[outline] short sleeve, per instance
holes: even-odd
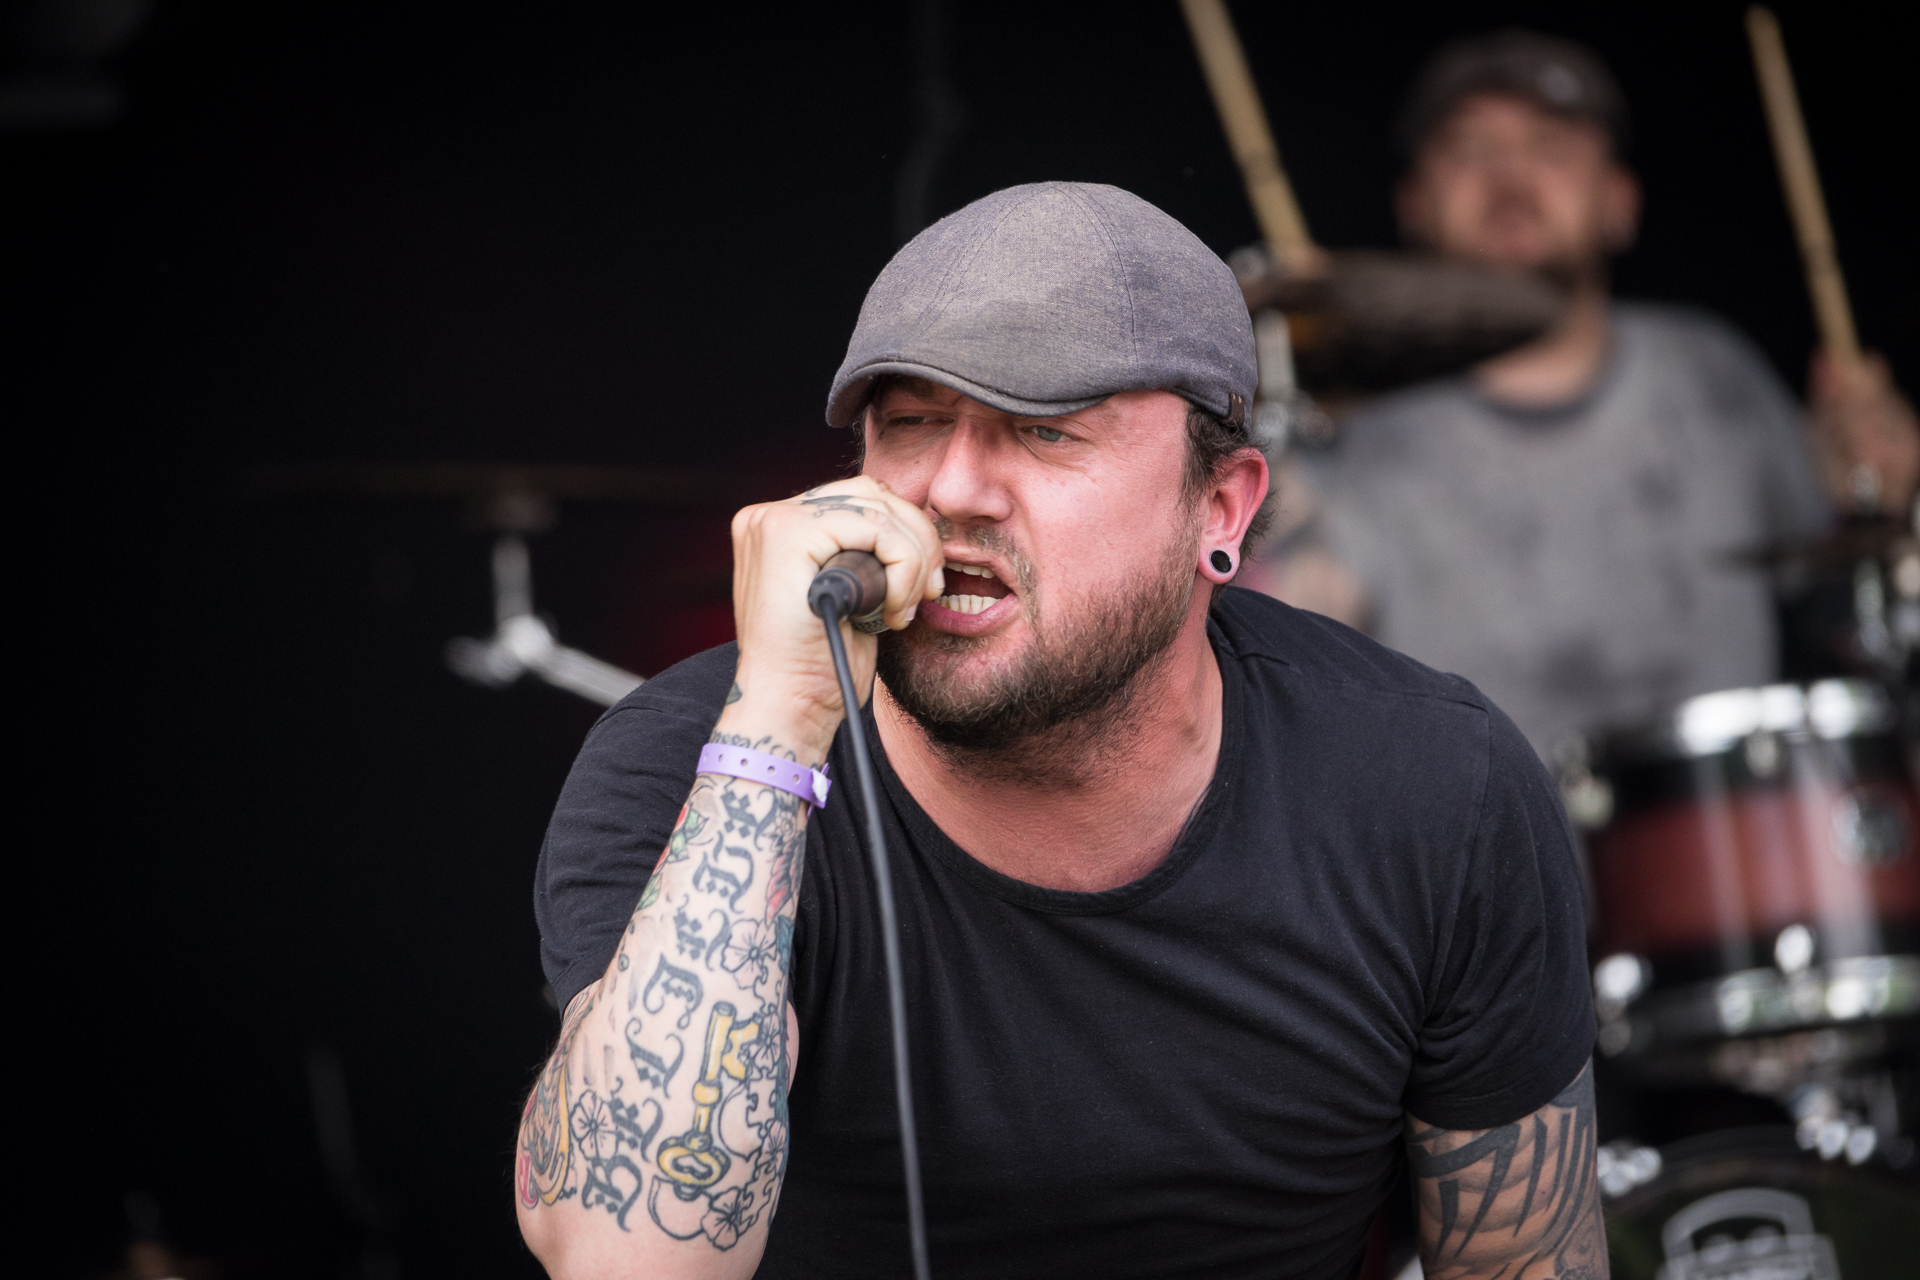
[[[1539,1109],[1576,1076],[1591,1054],[1595,1031],[1586,961],[1586,907],[1581,873],[1561,804],[1544,766],[1506,715],[1490,707],[1485,788],[1450,914],[1439,935],[1421,1031],[1406,1095],[1406,1108],[1422,1121],[1450,1129],[1491,1129]]]
[[[708,741],[734,675],[737,651],[731,643],[689,659],[641,686],[602,717],[589,733],[563,787],[542,846],[535,879],[534,908],[541,941],[541,962],[560,1009],[605,970],[694,783],[700,748]]]

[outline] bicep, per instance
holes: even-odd
[[[1448,1130],[1429,1126],[1409,1113],[1407,1139],[1420,1225],[1422,1259],[1427,1275],[1437,1280],[1500,1276],[1505,1280],[1557,1277],[1566,1280],[1599,1280],[1609,1274],[1596,1173],[1596,1128],[1591,1065],[1548,1103],[1522,1119],[1488,1130]]]

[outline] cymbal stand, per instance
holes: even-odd
[[[505,688],[527,673],[600,705],[611,706],[642,683],[644,678],[558,642],[548,621],[534,613],[530,558],[524,534],[551,521],[551,504],[538,495],[504,495],[487,509],[488,520],[500,530],[492,554],[495,629],[486,640],[458,636],[449,642],[444,653],[449,668],[463,679],[491,688]]]

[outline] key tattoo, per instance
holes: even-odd
[[[623,1232],[632,1230],[631,1210],[644,1199],[651,1222],[668,1236],[729,1250],[772,1213],[787,1159],[787,987],[808,808],[795,797],[760,784],[703,775],[696,782],[604,977],[572,1002],[557,1045],[526,1101],[516,1161],[516,1193],[529,1211],[574,1201],[584,1210],[603,1210]],[[676,1082],[697,1017],[702,1019],[698,1075],[690,1085]],[[774,744],[715,734],[715,739],[770,751]]]

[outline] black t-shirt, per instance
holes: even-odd
[[[1508,719],[1462,678],[1438,674],[1329,620],[1238,589],[1223,592],[1209,624],[1225,687],[1217,773],[1166,860],[1139,881],[1095,894],[1041,888],[1000,874],[967,855],[930,821],[883,758],[877,760],[900,919],[932,1262],[941,1277],[1347,1276],[1358,1262],[1368,1225],[1399,1164],[1403,1109],[1449,1129],[1493,1128],[1541,1107],[1582,1068],[1592,1044],[1580,876],[1558,801],[1538,758]],[[883,964],[851,760],[841,739],[830,756],[836,792],[809,825],[791,985],[801,1032],[791,1103],[791,1159],[760,1276],[898,1277],[908,1264]],[[539,863],[535,897],[546,971],[563,1005],[604,970],[671,829],[732,679],[735,649],[701,653],[640,687],[594,726],[561,796]]]

